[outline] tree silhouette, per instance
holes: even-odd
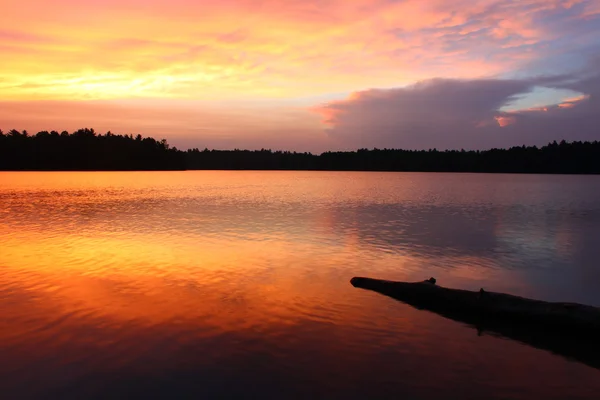
[[[200,150],[196,148],[185,151],[170,146],[165,139],[159,140],[139,135],[117,135],[110,132],[99,134],[92,129],[85,128],[72,132],[42,131],[33,135],[13,129],[7,132],[0,131],[0,170],[181,170],[185,169],[258,170],[409,171],[442,172],[538,173],[600,174],[600,142],[553,142],[541,148],[534,146],[518,146],[507,149],[492,149],[484,151],[449,150],[441,151],[437,150],[361,149],[350,152],[326,152],[319,155],[266,149],[256,150]]]
[[[185,169],[184,156],[176,149],[168,149],[161,143],[151,138],[133,140],[131,136],[115,135],[109,132],[104,135],[98,134],[92,129],[84,128],[69,134],[66,130],[59,134],[55,131],[50,132],[42,131],[33,136],[28,136],[26,131],[20,132],[13,129],[6,135],[0,135],[0,169],[7,170],[156,170]]]

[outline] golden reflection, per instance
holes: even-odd
[[[242,238],[231,237],[175,236],[157,233],[116,235],[112,232],[95,231],[92,236],[70,233],[51,236],[44,232],[20,231],[15,235],[10,229],[0,226],[0,237],[4,238],[5,250],[0,253],[3,279],[43,299],[44,307],[55,307],[54,313],[91,310],[109,318],[124,321],[143,320],[147,324],[167,323],[173,319],[191,320],[208,317],[206,322],[225,330],[234,330],[258,324],[287,324],[303,318],[333,318],[339,323],[359,317],[364,312],[346,308],[343,313],[328,307],[349,296],[349,280],[354,272],[367,269],[370,275],[381,278],[418,281],[434,273],[442,285],[471,288],[493,278],[497,282],[507,281],[508,275],[502,270],[482,267],[486,261],[475,257],[448,257],[437,259],[413,255],[408,252],[392,253],[382,252],[379,244],[363,243],[355,228],[346,231],[334,253],[325,253],[331,250],[331,243],[323,244],[290,242],[283,233],[278,237],[271,235],[267,243],[257,234],[247,234]],[[369,265],[359,264],[353,259],[358,253],[372,261]],[[452,268],[443,271],[438,268],[440,263],[448,263]],[[345,274],[340,273],[343,268],[349,268]],[[332,272],[338,280],[332,280]]]
[[[291,363],[293,368],[326,368],[346,377],[374,373],[373,365],[384,365],[390,351],[400,366],[448,382],[455,382],[454,365],[459,364],[472,375],[481,369],[492,376],[507,376],[503,370],[514,364],[533,369],[541,359],[548,374],[556,375],[564,366],[559,359],[540,351],[490,337],[479,338],[474,330],[372,293],[353,288],[348,281],[354,276],[363,275],[386,279],[416,281],[435,276],[441,285],[474,290],[480,288],[529,295],[535,290],[520,272],[502,268],[499,260],[478,248],[451,248],[443,242],[421,240],[413,225],[441,217],[419,208],[416,175],[399,175],[393,195],[385,191],[377,179],[378,203],[363,201],[376,190],[359,174],[343,174],[335,184],[332,174],[317,174],[287,173],[177,173],[4,174],[0,182],[0,242],[0,349],[29,349],[20,359],[35,364],[39,359],[56,357],[66,347],[88,345],[87,362],[102,356],[110,366],[135,364],[144,352],[158,352],[192,343],[210,358],[226,354],[236,360],[254,352],[268,354],[273,365]],[[480,223],[493,237],[503,239],[512,228],[500,212]],[[400,215],[392,215],[394,202],[407,204]],[[145,340],[162,343],[157,348],[144,348]],[[589,372],[577,370],[584,382],[589,383]],[[492,362],[478,359],[482,351]],[[69,355],[64,362],[76,360],[79,355]]]

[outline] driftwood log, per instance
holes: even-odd
[[[403,302],[419,309],[430,311],[449,319],[468,324],[476,328],[479,334],[485,332],[515,340],[537,348],[543,349],[586,364],[600,370],[600,308],[573,303],[553,303],[500,293],[484,291],[472,291],[446,288],[437,285],[434,278],[421,282],[399,282],[359,277],[351,278],[351,284],[358,288],[371,290]]]

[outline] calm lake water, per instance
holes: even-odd
[[[577,361],[460,323],[349,285],[354,275],[416,282],[434,275],[439,285],[476,290],[482,288],[549,300],[580,302],[600,306],[600,177],[464,174],[192,171],[188,172],[0,173],[0,393],[2,398],[196,398],[233,397],[274,398],[538,399],[599,398],[600,370]]]

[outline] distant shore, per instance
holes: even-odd
[[[529,146],[512,147],[508,149],[492,149],[483,151],[443,150],[360,149],[356,151],[336,152],[327,152],[320,154],[265,150],[200,150],[196,148],[183,151],[169,146],[166,140],[130,135],[98,134],[92,129],[81,129],[72,133],[42,131],[34,135],[14,130],[5,133],[0,130],[0,171],[127,171],[214,170],[353,171],[391,172],[455,172],[480,173],[580,174],[600,174],[600,142],[553,142],[543,147]]]

